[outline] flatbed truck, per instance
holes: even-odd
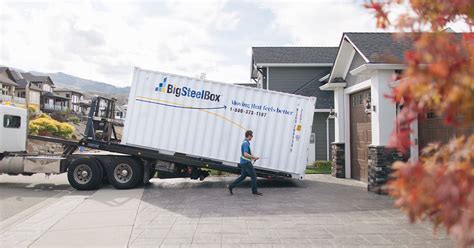
[[[88,114],[86,129],[83,136],[80,140],[70,140],[59,138],[34,135],[28,135],[28,118],[26,109],[19,107],[4,105],[0,104],[0,118],[3,123],[0,127],[0,174],[17,175],[30,175],[38,173],[43,173],[47,175],[66,173],[71,186],[78,190],[92,190],[100,188],[104,183],[109,183],[117,189],[131,189],[147,182],[155,176],[162,179],[171,178],[188,178],[196,180],[204,180],[209,174],[209,169],[238,174],[241,170],[237,167],[226,165],[218,161],[176,153],[171,155],[150,149],[120,144],[115,128],[116,122],[114,118],[115,100],[102,97],[97,97],[92,100],[90,110]],[[61,144],[63,148],[62,154],[30,154],[26,150],[28,140],[34,140]],[[269,170],[257,169],[257,176],[267,178],[291,178],[291,174]]]

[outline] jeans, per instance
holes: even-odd
[[[229,185],[230,188],[233,188],[237,186],[248,176],[252,179],[251,180],[252,193],[257,193],[257,182],[256,173],[252,163],[249,162],[247,163],[240,164],[241,170],[241,174],[234,182]]]

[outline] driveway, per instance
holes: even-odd
[[[120,191],[107,186],[95,192],[73,192],[58,199],[29,217],[0,231],[0,247],[63,247],[68,246],[121,247],[306,247],[453,247],[452,241],[443,235],[433,236],[430,225],[409,225],[406,216],[392,206],[392,200],[388,197],[367,192],[364,184],[352,180],[336,179],[326,175],[308,175],[305,181],[275,181],[259,180],[259,186],[264,195],[260,197],[251,194],[248,182],[241,188],[236,189],[233,196],[229,195],[224,186],[235,177],[212,177],[203,182],[180,179],[154,180],[144,188]]]

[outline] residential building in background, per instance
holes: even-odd
[[[83,92],[82,94],[80,91],[69,89],[56,89],[55,88],[54,93],[63,97],[70,99],[68,107],[71,110],[77,113],[82,111],[81,106],[82,105],[78,104],[84,100]]]
[[[15,103],[14,99],[15,95],[15,89],[18,85],[15,81],[12,71],[9,68],[5,67],[0,67],[0,101],[3,102],[11,103]]]
[[[41,94],[40,101],[41,110],[45,112],[60,111],[65,111],[69,110],[69,105],[70,99],[66,97],[61,96],[57,94],[53,91],[55,87],[53,82],[49,76],[37,76],[30,73],[21,73],[21,76],[32,84],[36,86],[42,90]]]
[[[34,108],[36,112],[40,111],[41,100],[40,102],[42,90],[37,86],[33,84],[29,84],[31,83],[22,77],[20,73],[14,70],[12,70],[12,72],[16,81],[18,85],[16,88],[15,93],[16,97],[26,99],[26,90],[28,86],[29,88],[29,92],[28,105],[30,108]]]
[[[127,105],[118,106],[118,104],[115,108],[115,119],[124,121],[126,116],[127,110]]]
[[[318,88],[323,84],[318,80],[329,74],[337,53],[337,47],[253,47],[251,61],[251,77],[257,84],[259,88],[307,96],[317,97],[313,122],[310,148],[312,156],[308,158],[310,164],[315,160],[330,160],[331,148],[330,144],[334,139],[334,124],[332,119],[329,119],[330,110],[334,108],[333,93],[328,91],[323,91]]]

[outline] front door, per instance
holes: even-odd
[[[357,179],[366,182],[368,181],[368,147],[371,143],[371,116],[365,112],[367,100],[370,99],[370,89],[364,91],[355,93],[350,96],[350,142],[351,164],[351,178]]]

